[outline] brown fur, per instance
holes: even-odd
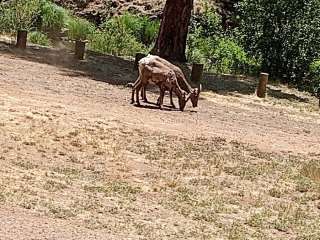
[[[175,92],[179,99],[179,107],[182,112],[184,108],[186,101],[186,94],[180,87],[178,83],[176,75],[174,71],[165,65],[158,61],[154,61],[150,58],[146,58],[139,62],[139,76],[136,82],[134,83],[132,93],[132,103],[134,103],[134,93],[136,93],[136,99],[137,105],[140,105],[139,98],[139,91],[149,84],[155,85],[159,86],[160,90],[159,105],[161,109],[163,105],[163,99],[165,91],[168,90],[171,92]]]

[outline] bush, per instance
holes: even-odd
[[[218,73],[251,73],[255,72],[259,65],[257,61],[255,61],[249,57],[241,46],[233,39],[228,37],[224,37],[212,38],[213,37],[204,38],[192,35],[189,38],[188,50],[187,51],[188,60],[192,62],[199,62],[204,64],[206,70],[211,71]]]
[[[51,43],[47,35],[43,33],[36,31],[32,32],[31,31],[28,35],[28,40],[32,43],[44,46],[49,46]]]
[[[66,25],[66,21],[68,16],[68,11],[63,8],[49,1],[45,0],[43,0],[41,3],[39,17],[38,21],[39,21],[40,28],[44,31],[51,32],[59,31]]]
[[[314,59],[320,58],[320,0],[314,0],[241,0],[239,6],[240,28],[243,38],[243,42],[247,50],[255,56],[262,59],[262,65],[263,71],[269,72],[273,77],[277,77],[297,84],[301,84],[304,77],[308,72],[309,66]]]
[[[312,80],[311,86],[312,84],[312,90],[317,93],[320,94],[320,60],[317,60],[311,63],[309,70],[310,72],[311,82]],[[319,95],[318,97],[320,97]]]
[[[19,30],[29,30],[32,28],[40,9],[40,0],[11,0],[13,1],[6,2],[1,4],[1,8],[0,12],[1,12],[0,20],[1,24],[0,24],[2,31],[11,32]]]
[[[206,3],[204,8],[204,12],[200,15],[194,15],[191,20],[189,33],[193,34],[197,31],[199,36],[204,37],[202,38],[215,37],[222,36],[223,34],[222,25],[222,21],[221,17],[217,13],[215,8],[211,7]]]
[[[105,53],[122,56],[134,56],[138,52],[146,52],[148,49],[148,47],[142,43],[144,38],[144,43],[148,43],[153,41],[155,36],[154,33],[154,29],[152,29],[153,24],[147,24],[142,21],[143,17],[139,17],[129,14],[125,14],[125,15],[112,18],[108,20],[102,25],[100,30],[96,30],[94,34],[90,38],[90,43],[89,48],[93,50],[98,52]]]
[[[187,55],[188,61],[197,62],[204,64],[206,70],[221,73],[245,73],[256,71],[259,65],[258,62],[248,56],[243,48],[236,39],[222,30],[222,26],[221,17],[216,12],[215,8],[209,8],[206,6],[203,14],[199,16],[194,16],[191,22],[187,45]]]
[[[87,40],[89,36],[89,35],[93,33],[95,29],[94,25],[92,24],[88,21],[84,19],[76,17],[74,17],[69,19],[68,18],[67,27],[68,31],[68,35],[69,39],[74,40]]]
[[[137,42],[133,36],[124,31],[119,31],[116,28],[114,31],[110,30],[97,30],[94,34],[90,36],[89,43],[89,48],[95,51],[102,53],[106,53],[121,56],[134,56],[138,52],[145,51],[146,48],[141,43]]]
[[[160,24],[158,20],[154,21],[149,20],[146,16],[139,16],[133,15],[129,13],[125,13],[124,15],[112,18],[108,20],[103,24],[103,28],[105,29],[109,29],[115,27],[113,26],[117,26],[131,35],[139,42],[147,46],[151,45],[155,40],[157,36],[159,30]]]

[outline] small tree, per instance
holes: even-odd
[[[301,83],[301,81],[308,71],[309,66],[312,61],[320,57],[320,0],[242,0],[239,5],[240,27],[242,33],[244,44],[248,50],[256,56],[262,59],[262,66],[263,70],[268,72],[274,77],[278,77],[296,83]]]
[[[16,46],[20,48],[25,48],[27,39],[27,32],[32,28],[38,14],[40,6],[40,0],[13,0],[3,3],[2,3],[0,11],[1,14],[0,19],[0,26],[3,31],[8,32],[12,32],[17,31],[17,42]]]
[[[0,18],[1,24],[3,29],[10,32],[14,31],[23,30],[29,31],[32,28],[40,9],[40,0],[10,0],[12,1],[5,2],[1,4],[0,10],[2,13]]]

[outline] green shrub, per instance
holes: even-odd
[[[148,17],[144,16],[137,16],[129,13],[125,13],[124,15],[111,18],[104,23],[102,27],[103,29],[108,30],[116,26],[122,29],[131,35],[139,42],[147,46],[151,45],[155,40],[157,36],[159,30],[160,24],[158,20],[154,21],[149,20]]]
[[[10,14],[8,14],[8,9],[5,5],[5,3],[2,3],[0,6],[0,33],[3,32],[8,32],[10,28],[11,23],[11,19],[8,17],[12,15]]]
[[[106,53],[121,56],[134,56],[136,52],[141,52],[145,51],[145,47],[141,43],[137,42],[133,36],[124,31],[119,31],[116,28],[114,31],[110,30],[97,30],[94,34],[90,36],[89,43],[89,49],[102,53]]]
[[[315,93],[316,92],[320,93],[320,60],[313,61],[309,68],[311,80],[312,81],[311,86],[312,84],[312,89]]]
[[[239,43],[236,38],[227,33],[222,30],[222,22],[215,9],[206,6],[203,14],[199,16],[194,16],[191,23],[187,44],[187,59],[191,62],[199,62],[204,64],[206,70],[221,73],[255,73],[259,65],[259,61],[254,61],[245,51],[243,47]]]
[[[143,26],[141,35],[141,39],[144,44],[148,46],[149,45],[154,43],[158,34],[160,26],[160,22],[158,21],[151,21],[145,18],[145,21]]]
[[[68,16],[68,11],[63,8],[49,1],[45,0],[43,0],[41,3],[40,11],[39,15],[40,27],[42,30],[50,32],[59,31],[66,25],[66,21]]]
[[[244,44],[247,50],[254,55],[262,59],[262,70],[270,73],[274,77],[278,77],[296,84],[300,84],[308,71],[309,66],[314,59],[320,58],[320,0],[242,0],[239,5],[240,27]]]
[[[88,21],[84,19],[76,17],[72,17],[74,18],[69,18],[67,22],[68,35],[69,39],[74,40],[87,40],[89,36],[90,35],[94,32],[95,28],[93,24],[92,24]]]
[[[28,40],[32,43],[44,46],[49,46],[51,44],[49,39],[47,35],[43,33],[36,31],[32,32],[31,31],[28,35]]]
[[[141,26],[143,25],[141,21],[142,18],[129,14],[125,14],[125,15],[112,18],[108,20],[102,25],[100,30],[96,30],[94,34],[90,36],[89,43],[90,41],[89,48],[98,52],[105,53],[122,56],[134,56],[138,52],[147,52],[148,47],[144,45],[142,40],[140,37],[148,38],[148,37],[152,38],[152,33],[142,33]],[[147,26],[143,31],[149,31]]]
[[[196,32],[197,30],[199,35],[203,38],[211,37],[215,37],[222,36],[223,34],[222,25],[222,21],[221,17],[217,12],[215,8],[206,3],[204,8],[204,12],[200,15],[194,15],[191,20],[190,27],[190,31],[189,31],[191,34]]]
[[[40,0],[13,0],[1,4],[1,14],[0,19],[2,31],[11,32],[18,30],[29,30],[32,28],[40,9]]]
[[[192,33],[189,37],[187,53],[188,59],[191,62],[199,62],[204,64],[206,70],[215,72],[220,73],[251,73],[255,72],[257,67],[259,66],[258,62],[249,57],[241,46],[233,39],[229,37],[219,37],[215,38],[211,37],[203,38],[196,33],[193,35]]]

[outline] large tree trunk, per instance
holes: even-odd
[[[189,24],[193,7],[193,0],[167,0],[164,10],[159,33],[156,43],[152,51],[152,53],[166,59],[175,61],[184,62],[186,61],[185,51]]]

